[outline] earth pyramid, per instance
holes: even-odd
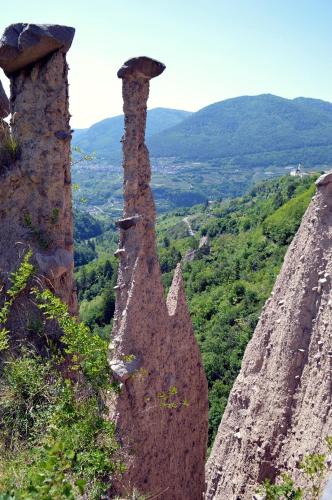
[[[147,57],[137,57],[126,62],[117,74],[122,79],[125,121],[125,133],[123,139],[124,197],[124,216],[117,224],[120,229],[119,248],[116,253],[120,260],[113,334],[110,349],[110,363],[114,376],[120,382],[120,389],[110,402],[111,416],[115,420],[119,439],[126,457],[127,472],[115,483],[116,494],[127,495],[135,488],[142,493],[155,495],[164,500],[201,499],[205,488],[204,467],[207,437],[208,402],[207,397],[207,384],[186,301],[180,266],[176,269],[171,287],[165,302],[156,246],[155,224],[156,212],[150,184],[151,172],[148,152],[145,142],[146,111],[150,79],[162,73],[165,68],[163,64]]]
[[[265,305],[252,339],[246,349],[241,370],[232,390],[207,466],[207,500],[244,500],[251,499],[257,488],[257,484],[268,478],[272,480],[282,472],[289,471],[301,486],[304,479],[297,465],[305,454],[326,452],[324,439],[332,433],[332,374],[331,370],[332,350],[332,171],[320,177],[316,182],[317,191],[303,218],[301,225],[287,252],[282,269],[270,297]]]

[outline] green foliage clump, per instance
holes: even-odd
[[[315,191],[315,187],[313,186],[294,199],[290,200],[274,213],[269,216],[263,223],[263,234],[276,243],[283,245],[289,244],[298,228],[305,210],[307,207],[309,202]]]
[[[74,255],[74,262],[76,267],[82,266],[96,259],[97,255],[95,244],[93,240],[88,240],[86,241],[80,241],[75,244]]]
[[[49,290],[47,289],[41,291],[33,287],[32,292],[37,300],[37,305],[41,309],[48,320],[56,320],[63,333],[60,341],[65,345],[64,352],[71,357],[75,369],[80,368],[89,381],[99,387],[106,387],[110,378],[109,366],[107,360],[107,342],[103,340],[97,335],[93,335],[85,324],[77,321],[69,314],[67,305],[65,304]]]
[[[106,328],[108,334],[115,307],[115,294],[114,287],[116,282],[118,261],[112,255],[105,259],[102,258],[78,269],[76,273],[76,280],[78,292],[78,296],[80,301],[80,315],[83,321],[91,328],[95,330],[101,331]]]
[[[264,498],[267,500],[299,500],[303,499],[303,493],[301,488],[297,488],[293,479],[287,474],[282,474],[280,482],[278,484],[274,484],[267,480],[264,483],[264,487],[259,491],[264,494]]]
[[[10,309],[18,296],[26,287],[27,283],[32,275],[34,270],[33,265],[29,262],[33,253],[29,250],[25,255],[18,270],[12,273],[10,277],[11,285],[9,289],[5,293],[5,299],[0,311],[0,351],[7,349],[9,345],[9,337],[8,339],[9,330],[5,327],[9,315]]]
[[[2,431],[2,457],[0,461],[0,492],[5,491],[16,499],[34,498],[39,499],[77,499],[83,493],[92,499],[99,499],[109,486],[111,474],[123,467],[113,458],[118,446],[115,437],[114,424],[103,417],[101,409],[101,401],[91,393],[82,391],[69,380],[64,380],[50,362],[44,363],[42,359],[26,352],[21,359],[12,360],[8,365],[4,375],[0,395],[0,415],[5,417],[1,425]],[[19,396],[18,401],[8,397],[8,393]],[[23,368],[28,370],[23,374]]]
[[[19,158],[21,150],[19,145],[16,139],[7,126],[0,123],[0,134],[1,138],[0,147],[0,169],[4,168],[8,168],[12,164]]]
[[[24,350],[19,358],[13,358],[7,361],[4,367],[0,383],[0,417],[1,425],[0,430],[1,442],[7,446],[11,447],[15,447],[19,444],[20,438],[37,437],[40,431],[44,430],[45,421],[49,416],[51,410],[57,399],[59,392],[58,378],[52,370],[52,365],[48,359],[41,363],[39,358],[31,352]]]
[[[104,224],[86,212],[83,212],[75,208],[74,213],[74,237],[76,241],[80,241],[85,240],[96,237],[102,234],[105,228]]]
[[[33,347],[23,347],[13,355],[9,353],[4,362],[0,382],[0,498],[16,500],[35,498],[40,500],[89,498],[98,500],[103,497],[110,486],[113,473],[123,471],[124,467],[116,457],[118,446],[115,436],[115,425],[108,419],[104,398],[106,391],[112,390],[109,368],[107,361],[107,343],[97,335],[90,332],[86,326],[70,316],[66,306],[48,290],[40,290],[35,287],[30,290],[37,306],[42,311],[46,321],[56,321],[63,332],[58,347],[54,346],[41,356]],[[32,253],[28,251],[17,271],[11,275],[12,285],[7,292],[5,320],[15,298],[25,289],[34,269],[29,262]]]

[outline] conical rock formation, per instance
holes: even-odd
[[[123,90],[125,121],[125,135],[123,139],[124,166],[124,218],[117,223],[120,229],[120,246],[116,253],[120,260],[115,317],[112,342],[110,346],[110,363],[114,376],[120,383],[120,390],[109,403],[111,416],[115,420],[127,470],[115,483],[115,493],[122,495],[129,494],[135,487],[139,492],[156,495],[163,500],[201,499],[204,491],[204,465],[207,434],[207,385],[186,302],[180,267],[176,270],[166,305],[156,249],[155,224],[155,208],[152,194],[149,184],[151,175],[148,152],[144,142],[146,119],[146,106],[149,90],[149,80],[162,72],[165,67],[160,62],[144,57],[129,60],[120,70],[118,76],[123,79]]]
[[[264,308],[252,339],[248,345],[243,359],[241,371],[233,387],[207,466],[208,485],[206,499],[250,500],[259,483],[266,478],[274,478],[279,472],[289,470],[300,483],[304,480],[296,467],[304,454],[323,451],[325,437],[331,435],[332,427],[331,395],[332,391],[331,371],[332,353],[332,296],[331,291],[332,269],[332,172],[321,177],[317,182],[317,192],[306,212],[299,230],[288,250],[283,266],[272,293]]]

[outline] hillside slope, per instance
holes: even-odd
[[[181,123],[149,138],[150,156],[161,157],[175,157],[188,160],[204,161],[219,158],[223,158],[241,166],[250,165],[274,165],[280,163],[287,165],[301,162],[309,166],[332,162],[332,103],[306,98],[287,99],[268,94],[255,96],[244,96],[230,99],[209,105],[193,114]]]

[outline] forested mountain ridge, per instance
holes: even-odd
[[[181,115],[181,122],[167,129],[167,120],[162,123],[164,130],[148,136],[147,140],[153,165],[152,185],[158,213],[166,212],[184,206],[188,207],[204,201],[243,195],[252,185],[261,180],[283,175],[300,162],[306,172],[328,170],[332,160],[332,104],[321,100],[301,97],[291,100],[268,94],[254,96],[242,96],[213,104],[189,115]],[[122,168],[119,161],[107,160],[107,151],[99,148],[99,141],[105,144],[112,140],[120,153],[120,144],[122,117],[117,117],[117,133],[105,132],[103,123],[95,125],[87,135],[97,133],[93,140],[85,144],[82,137],[74,135],[74,142],[88,152],[96,151],[96,161],[83,165],[74,165],[73,180],[81,186],[75,197],[83,196],[86,200],[86,209],[91,212],[102,211],[115,216],[122,211]],[[159,118],[156,110],[150,110],[150,117]]]
[[[121,138],[123,134],[124,120],[124,115],[107,118],[94,124],[86,129],[76,129],[73,136],[73,145],[78,146],[87,153],[94,153],[95,151],[99,162],[107,157],[108,160],[121,161]],[[158,107],[148,111],[147,118],[147,137],[160,132],[177,124],[192,114],[188,111]]]
[[[332,104],[321,100],[301,97],[292,100],[268,94],[253,96],[243,96],[226,100],[212,104],[196,112],[181,123],[149,138],[150,156],[161,157],[170,156],[190,160],[203,161],[217,158],[232,159],[232,163],[241,165],[252,164],[268,165],[281,163],[286,165],[301,162],[309,166],[332,162],[332,143],[331,139],[332,123]]]
[[[291,100],[270,94],[262,94],[254,96],[242,96],[225,100],[211,104],[194,113],[166,108],[156,108],[148,111],[147,132],[147,141],[152,158],[171,157],[177,160],[196,161],[209,161],[218,159],[242,168],[260,166],[304,164],[306,166],[325,165],[332,162],[332,104],[318,99],[299,97]],[[123,114],[99,122],[86,129],[75,130],[72,143],[88,153],[96,152],[97,161],[120,161],[121,155],[120,141],[123,131]]]

